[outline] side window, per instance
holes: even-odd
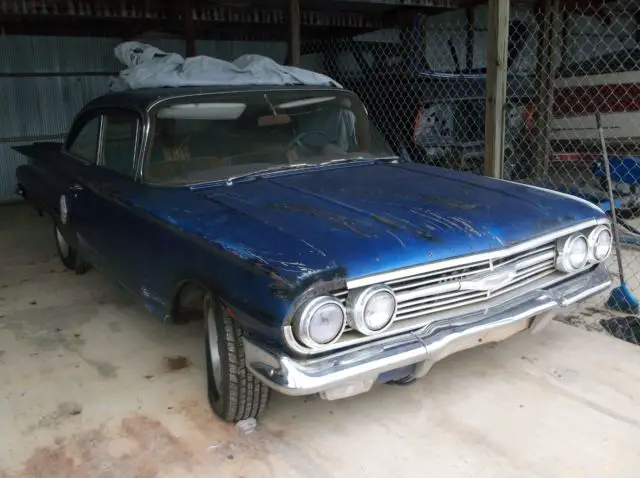
[[[95,163],[97,159],[98,143],[100,124],[100,116],[97,116],[85,123],[69,147],[68,150],[71,154],[92,163]]]
[[[135,152],[137,133],[138,119],[134,114],[118,113],[108,113],[105,117],[106,123],[104,134],[103,157],[103,161],[102,166],[106,168],[124,175],[132,177],[134,173]]]

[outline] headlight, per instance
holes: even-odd
[[[298,339],[304,344],[312,348],[318,348],[333,343],[339,338],[343,331],[346,323],[346,317],[345,310],[341,302],[337,298],[326,296],[322,296],[313,299],[306,304],[295,322],[294,331]]]
[[[388,287],[384,285],[375,285],[349,296],[347,301],[353,328],[365,335],[371,335],[382,332],[390,326],[395,316],[396,310],[396,299],[392,290]]]
[[[606,259],[609,255],[612,249],[613,240],[611,230],[606,226],[598,226],[590,233],[588,239],[590,254],[590,259],[595,262],[600,262]]]
[[[587,240],[582,234],[577,234],[561,240],[558,245],[558,256],[556,264],[557,268],[564,272],[574,272],[581,269],[586,265],[589,255],[589,248]]]

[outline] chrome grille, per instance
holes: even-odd
[[[384,282],[393,289],[398,299],[398,306],[396,321],[406,320],[485,301],[497,296],[516,290],[555,272],[556,247],[554,243],[548,243],[533,249],[498,259],[490,259],[479,261],[459,267],[452,267]],[[487,276],[499,276],[502,271],[505,278],[494,287],[489,286],[487,290],[477,290],[477,283]],[[347,290],[334,293],[341,301],[346,302]]]

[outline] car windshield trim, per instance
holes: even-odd
[[[350,161],[374,160],[388,157],[394,153],[391,147],[366,114],[366,109],[356,95],[348,91],[333,91],[330,95],[323,89],[309,91],[287,91],[271,90],[239,92],[230,94],[176,100],[157,104],[150,115],[149,148],[144,154],[143,181],[157,186],[188,187],[214,183],[233,183],[240,180],[280,171]],[[238,118],[222,119],[217,114],[211,119],[205,116],[166,119],[158,114],[161,108],[188,109],[183,102],[191,109],[203,109],[210,104],[226,103],[247,105]],[[278,110],[282,104],[287,108]]]
[[[343,163],[351,163],[367,161],[368,162],[374,162],[389,160],[399,159],[399,156],[389,156],[369,158],[362,156],[363,157],[349,158],[339,158],[317,163],[298,163],[286,165],[282,165],[263,169],[239,175],[233,176],[225,180],[226,185],[231,186],[238,180],[248,179],[255,177],[260,177],[266,174],[282,171],[292,170],[310,167],[320,167],[328,165]]]
[[[258,178],[276,173],[309,168],[318,168],[326,166],[339,164],[360,163],[366,162],[373,163],[384,161],[401,161],[400,156],[390,155],[366,158],[365,157],[357,158],[341,158],[319,163],[300,163],[288,165],[282,165],[250,172],[245,174],[238,175],[225,179],[219,179],[188,184],[174,185],[194,189],[220,184],[224,184],[228,186],[232,186],[238,182],[248,179]],[[163,186],[169,186],[164,183]]]

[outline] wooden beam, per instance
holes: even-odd
[[[184,0],[182,13],[184,24],[185,50],[186,57],[192,57],[196,55],[195,40],[196,37],[195,32],[195,28],[193,14],[193,0]]]
[[[300,67],[301,51],[301,17],[299,0],[289,0],[289,13],[288,17],[290,30],[288,59],[290,65]]]
[[[559,23],[559,0],[545,0],[543,5],[536,16],[539,25],[538,48],[538,58],[535,83],[539,92],[536,108],[533,150],[537,168],[536,172],[538,177],[543,177],[548,173],[551,151],[550,137],[553,114],[554,93],[553,82],[555,75],[556,56],[558,51]]]
[[[504,153],[504,125],[507,70],[507,55],[509,20],[509,0],[489,0],[488,11],[488,30],[487,73],[485,128],[484,175],[501,179],[503,173]]]

